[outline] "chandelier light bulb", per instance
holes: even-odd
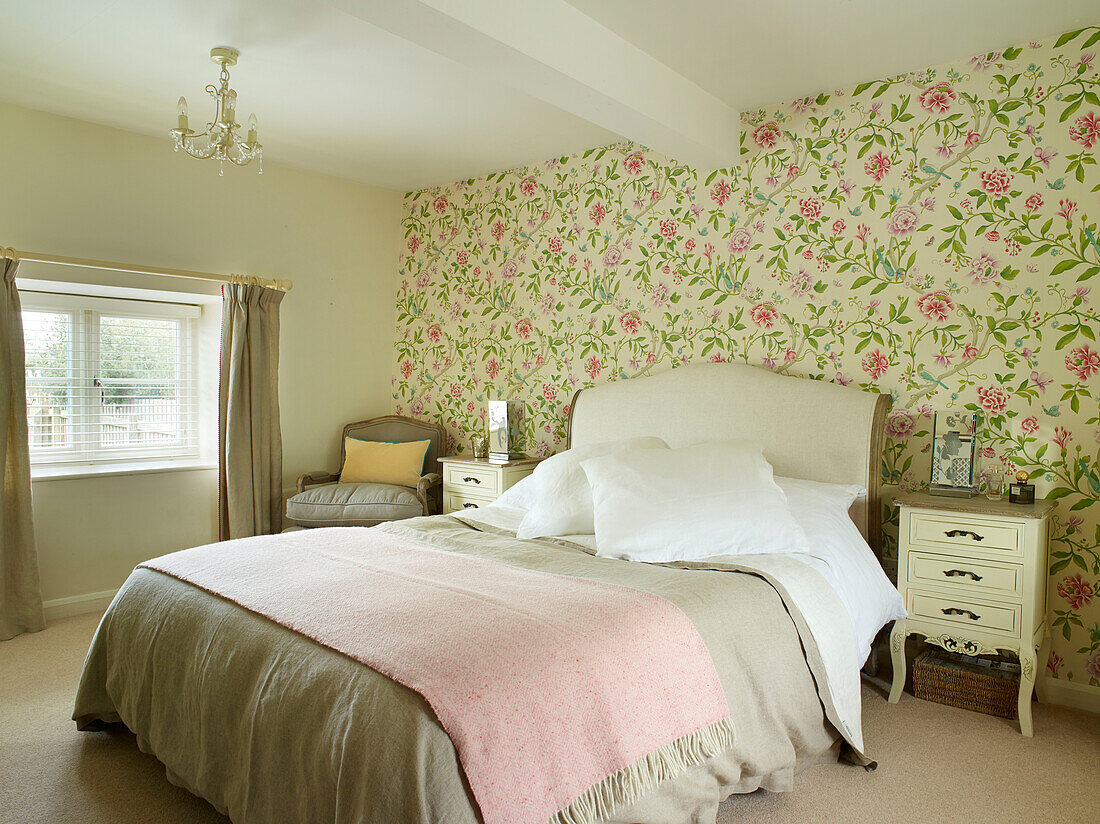
[[[178,101],[177,107],[178,121],[178,129],[185,132],[188,128],[188,105],[185,97],[181,96]]]
[[[253,112],[249,117],[247,122],[248,130],[248,143],[252,144],[256,143],[257,137],[257,118]]]
[[[228,123],[234,122],[236,106],[237,93],[233,90],[229,90],[225,98],[226,117],[225,118]]]

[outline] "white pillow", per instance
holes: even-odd
[[[656,449],[667,450],[667,444],[657,437],[640,437],[629,439],[578,446],[554,455],[539,463],[531,476],[531,487],[524,502],[529,504],[529,509],[517,532],[517,537],[522,539],[558,536],[579,533],[590,533],[594,531],[593,518],[592,489],[580,465],[582,461],[599,456],[614,455],[641,449]]]
[[[847,610],[852,621],[860,665],[867,660],[874,637],[887,622],[906,617],[903,600],[884,572],[880,563],[851,519],[848,509],[856,499],[867,493],[862,487],[831,484],[777,477],[775,481],[786,494],[788,503],[795,518],[808,536],[812,536],[806,556],[798,558],[819,571],[837,593]]]
[[[808,550],[807,537],[792,515],[783,492],[774,482],[772,468],[763,456],[761,446],[746,441],[738,440],[700,444],[680,449],[648,450],[589,459],[580,463],[592,487],[597,555],[649,562],[665,562],[752,553],[804,553]]]

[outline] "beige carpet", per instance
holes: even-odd
[[[924,702],[906,694],[899,705],[889,706],[878,688],[865,686],[864,717],[868,752],[881,763],[874,774],[844,764],[815,768],[797,777],[795,792],[788,794],[757,793],[727,801],[718,817],[720,824],[737,822],[883,824],[894,822],[1089,822],[1098,820],[1097,792],[1100,787],[1100,717],[1044,705],[1035,706],[1035,738],[1028,740],[1017,734],[1015,723]],[[202,824],[228,821],[201,800],[168,783],[158,761],[139,752],[131,736],[124,732],[79,734],[70,720],[76,680],[98,616],[83,616],[53,623],[46,631],[0,643],[0,824],[175,824]]]

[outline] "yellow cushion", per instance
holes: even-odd
[[[339,483],[381,483],[415,488],[422,474],[425,458],[432,441],[427,440],[399,443],[365,441],[347,437],[345,441],[345,460]]]

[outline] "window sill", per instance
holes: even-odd
[[[146,461],[110,464],[64,464],[31,466],[31,483],[41,482],[93,478],[98,477],[170,473],[175,472],[217,470],[217,464],[198,460],[174,461]]]

